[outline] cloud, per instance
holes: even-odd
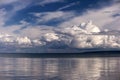
[[[3,5],[10,4],[19,0],[0,0],[0,5]]]
[[[74,2],[64,6],[58,9],[58,11],[61,10],[68,8],[75,5],[79,4],[81,2],[77,1],[79,2]]]
[[[42,46],[44,46],[44,48],[56,48],[54,47],[61,48],[86,48],[105,47],[120,47],[119,37],[112,36],[108,37],[107,35],[98,35],[86,34],[89,32],[85,30],[87,29],[81,28],[80,27],[80,23],[83,22],[87,22],[90,20],[92,20],[95,25],[97,25],[103,30],[107,28],[111,30],[114,29],[119,30],[120,28],[120,18],[118,14],[120,13],[119,7],[119,3],[118,3],[108,6],[98,9],[89,9],[85,12],[83,14],[79,14],[79,12],[77,11],[65,11],[67,12],[61,11],[47,12],[29,13],[35,17],[35,23],[34,27],[33,24],[26,21],[22,20],[19,22],[20,24],[5,26],[5,22],[10,19],[10,17],[14,16],[17,12],[27,7],[33,1],[31,0],[29,3],[29,0],[21,1],[18,1],[12,0],[9,2],[5,2],[2,0],[1,2],[5,4],[9,4],[13,5],[13,9],[8,12],[5,8],[0,9],[0,32],[7,33],[11,35],[14,35],[15,37],[11,39],[11,37],[10,36],[4,37],[4,39],[5,43],[8,44],[12,44],[11,41],[15,41],[19,44],[27,43],[33,46],[37,44],[38,44],[39,48]],[[58,26],[47,26],[46,22],[48,22],[52,21],[61,21],[56,25]],[[55,0],[51,1],[45,0],[44,1],[40,3],[43,5],[51,3],[60,2],[60,0]],[[76,4],[78,3],[71,3],[71,4],[64,6],[58,9],[59,10],[63,10]],[[90,32],[88,33],[91,33],[91,30],[89,30]],[[0,39],[1,41],[3,38],[3,37]],[[109,40],[107,41],[105,43],[105,40]],[[43,26],[42,23],[45,23]],[[38,25],[36,24],[41,23]],[[21,36],[18,38],[16,37]],[[90,29],[92,28],[87,28]],[[25,36],[27,37],[22,37]]]
[[[11,31],[18,30],[20,30],[19,35],[20,33],[20,36],[5,34],[0,34],[0,43],[2,43],[2,46],[11,46],[17,49],[14,50],[20,49],[18,50],[24,52],[26,51],[29,52],[29,49],[32,53],[31,49],[35,52],[37,51],[35,50],[39,48],[39,50],[37,50],[39,52],[41,51],[41,49],[45,50],[46,53],[49,48],[50,52],[54,52],[58,49],[64,49],[61,51],[68,49],[68,52],[70,52],[69,49],[74,50],[78,49],[95,48],[119,48],[120,46],[120,39],[119,41],[120,36],[103,34],[102,35],[97,32],[98,33],[90,32],[91,33],[87,32],[90,31],[85,29],[87,28],[81,28],[84,26],[74,26],[63,28],[56,28],[48,26],[32,26],[28,25],[29,27],[24,28],[26,29],[17,29],[27,24],[24,22],[23,21],[21,25],[12,26],[10,27],[14,29],[12,30],[8,29],[10,28],[5,28]],[[94,25],[91,23],[84,23],[87,24],[85,27],[91,27]],[[25,51],[23,50],[26,49]]]
[[[7,25],[7,20],[8,22],[12,20],[11,19],[13,20],[14,18],[13,17],[18,14],[17,13],[17,12],[25,8],[29,5],[31,5],[29,4],[33,1],[31,0],[23,0],[25,1],[21,0],[0,0],[0,26],[4,27],[2,26]],[[8,8],[9,7],[11,8]]]
[[[75,24],[79,25],[81,21],[82,22],[85,22],[89,20],[94,20],[92,21],[102,29],[108,28],[109,29],[107,24],[110,24],[108,23],[112,24],[111,23],[114,24],[114,22],[117,18],[112,17],[113,14],[120,13],[119,6],[119,4],[115,4],[111,6],[109,6],[101,9],[95,10],[97,9],[89,9],[91,10],[88,9],[85,13],[84,11],[83,15],[79,15],[72,18],[68,20],[67,20],[61,24],[60,24],[57,26],[64,27],[70,26]],[[119,22],[116,23],[119,24]],[[114,26],[111,27],[114,28]],[[107,14],[106,12],[107,10]],[[118,29],[117,27],[116,29]]]
[[[118,14],[120,12],[119,8],[119,4],[113,4],[113,5],[105,7],[106,8],[98,9],[99,10],[95,9],[89,9],[85,12],[82,15],[76,12],[72,11],[66,11],[68,12],[60,11],[49,12],[35,13],[29,13],[35,16],[36,18],[35,22],[38,23],[44,23],[55,20],[56,21],[61,21],[57,26],[60,27],[67,27],[75,25],[79,25],[81,21],[82,22],[86,22],[90,20],[94,20],[92,21],[102,29],[108,28],[109,29],[115,28],[116,29],[120,29],[118,28],[119,22],[116,20],[119,20],[119,16],[117,17],[113,17],[114,14]],[[30,23],[26,23],[29,25],[25,25],[23,21],[22,25],[12,25],[15,27],[14,30],[10,25],[9,28],[11,27],[13,29],[8,29],[10,30],[7,32],[11,32],[11,33],[17,30],[18,28],[18,32],[23,26],[26,26],[26,29],[22,29],[21,32],[22,32],[29,35],[28,33],[30,33],[32,35],[30,32],[31,29],[33,31],[37,33],[33,35],[34,37],[34,35],[38,36],[40,35],[39,33],[41,32],[38,30],[42,28],[40,28],[41,27],[43,27],[47,25],[39,25],[36,27],[30,25],[33,25]],[[0,18],[1,25],[5,24],[5,21],[9,19],[9,14],[5,9],[1,9],[0,11],[1,15],[0,13],[1,20]],[[16,11],[12,11],[15,13],[11,14],[12,15],[17,12]],[[3,31],[5,31],[6,27],[5,30],[2,26]],[[48,27],[52,27],[51,26],[47,26],[47,27],[49,29]],[[116,25],[116,26],[113,25],[117,24]],[[56,26],[52,26],[54,27],[56,27]],[[39,27],[38,26],[41,26]]]
[[[116,14],[114,14],[113,17],[120,17],[120,14],[118,13]]]
[[[61,31],[63,31],[67,32],[67,31],[63,30],[68,27],[68,28],[74,25],[80,25],[80,22],[89,22],[87,21],[92,20],[95,25],[99,25],[97,26],[103,30],[107,28],[112,30],[113,29],[117,29],[118,31],[119,27],[119,21],[118,23],[119,18],[118,17],[116,18],[117,17],[112,17],[113,14],[119,13],[119,4],[115,4],[115,5],[113,4],[112,6],[108,6],[104,8],[96,10],[97,9],[90,9],[90,10],[88,9],[84,14],[80,15],[77,14],[79,13],[72,11],[68,12],[60,11],[50,12],[34,13],[30,13],[30,14],[35,16],[36,18],[35,22],[38,23],[43,23],[55,20],[59,20],[62,21],[58,24],[58,28],[57,26],[53,26],[39,25],[32,26],[32,24],[31,23],[27,23],[29,25],[26,25],[26,23],[27,22],[22,21],[22,25],[14,25],[16,26],[14,30],[10,30],[12,31],[10,32],[15,31],[18,29],[18,30],[20,33],[20,35],[23,35],[28,36],[34,38],[40,37],[42,33],[43,34],[50,32],[51,34],[51,32],[55,32],[54,29],[54,28],[56,29],[57,27],[57,29],[61,28]],[[66,33],[70,35],[72,34],[76,34],[76,31],[71,30],[69,31],[68,32],[72,32],[70,33]],[[23,29],[20,29],[24,26],[25,26],[27,27]]]
[[[47,4],[59,2],[63,2],[65,0],[44,0],[40,2],[39,5],[43,6]]]
[[[0,7],[4,7],[5,8],[10,6],[12,8],[8,11],[11,13],[11,12],[15,12],[20,10],[24,8],[30,4],[31,2],[32,4],[32,0],[0,0]]]
[[[0,32],[3,33],[1,32],[5,33],[9,33],[10,34],[14,32],[12,31],[19,29],[19,26],[14,25],[12,26],[6,27],[5,24],[7,23],[5,23],[8,19],[9,18],[8,15],[7,11],[3,8],[1,9],[0,10]]]
[[[105,25],[106,27],[107,28],[111,30],[120,30],[120,22],[119,24],[120,20],[120,16],[119,18],[117,18],[113,21],[112,22]]]
[[[34,39],[37,38],[41,38],[41,36],[42,36],[48,32],[49,33],[50,33],[54,32],[54,28],[51,26],[41,25],[37,26],[33,26],[27,25],[29,26],[25,28],[21,30],[22,29],[18,29],[20,35],[27,36]]]
[[[55,20],[61,20],[59,21],[63,20],[68,19],[74,16],[74,12],[66,12],[60,11],[56,11],[54,12],[50,12],[36,13],[29,13],[35,16],[36,18],[37,16],[37,23],[43,22],[41,23],[50,21]]]
[[[118,0],[113,0],[114,3],[120,3],[120,1]]]
[[[6,21],[0,21],[4,23],[2,24],[0,24],[0,31],[1,33],[5,33],[14,35],[18,35],[19,34],[15,32],[18,31],[22,29],[24,27],[29,25],[30,24],[24,21],[21,21],[21,24],[11,25],[7,26],[3,25],[6,24],[4,22]],[[19,35],[20,37],[20,34]],[[22,35],[21,34],[21,36],[22,36]]]
[[[5,17],[7,13],[5,9],[3,8],[1,9],[0,10],[0,26],[3,26],[5,24],[6,18]]]
[[[16,3],[11,4],[13,7],[12,11],[15,12],[23,9],[27,7],[28,5],[29,7],[32,2],[32,0],[19,0],[21,1],[17,1]]]

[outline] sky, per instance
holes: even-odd
[[[98,26],[101,30],[107,29],[112,30],[120,30],[120,1],[118,0],[76,0],[0,0],[0,32],[3,33],[11,34],[13,35],[26,36],[32,39],[40,38],[40,36],[44,34],[49,33],[55,32],[54,29],[61,29],[62,32],[64,28],[69,27],[75,25],[80,25],[81,22],[87,22],[90,20],[92,20],[94,24]],[[53,36],[56,40],[55,34]],[[51,34],[50,34],[51,36],[53,35]],[[47,37],[49,36],[48,34]],[[45,35],[44,38],[46,37]]]
[[[14,33],[21,32],[30,27],[33,26],[32,28],[37,28],[38,26],[57,27],[64,27],[69,26],[76,25],[80,24],[80,22],[91,20],[102,29],[106,28],[111,29],[117,29],[118,31],[119,27],[120,23],[119,24],[120,16],[120,9],[119,11],[120,5],[119,7],[120,1],[118,0],[106,0],[108,1],[100,0],[91,0],[93,1],[87,0],[8,0],[0,0],[0,28],[1,32],[7,32]]]

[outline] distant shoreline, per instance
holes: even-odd
[[[76,53],[0,53],[0,57],[4,57],[15,58],[92,58],[96,57],[94,58],[99,57],[120,57],[120,51],[90,51],[92,52],[88,52]]]

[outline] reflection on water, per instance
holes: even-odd
[[[120,80],[120,59],[119,57],[113,58],[115,57],[103,58],[6,58],[0,57],[0,79],[3,80]]]

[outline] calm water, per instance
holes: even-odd
[[[0,57],[0,80],[120,80],[120,57],[98,58],[16,58]]]

